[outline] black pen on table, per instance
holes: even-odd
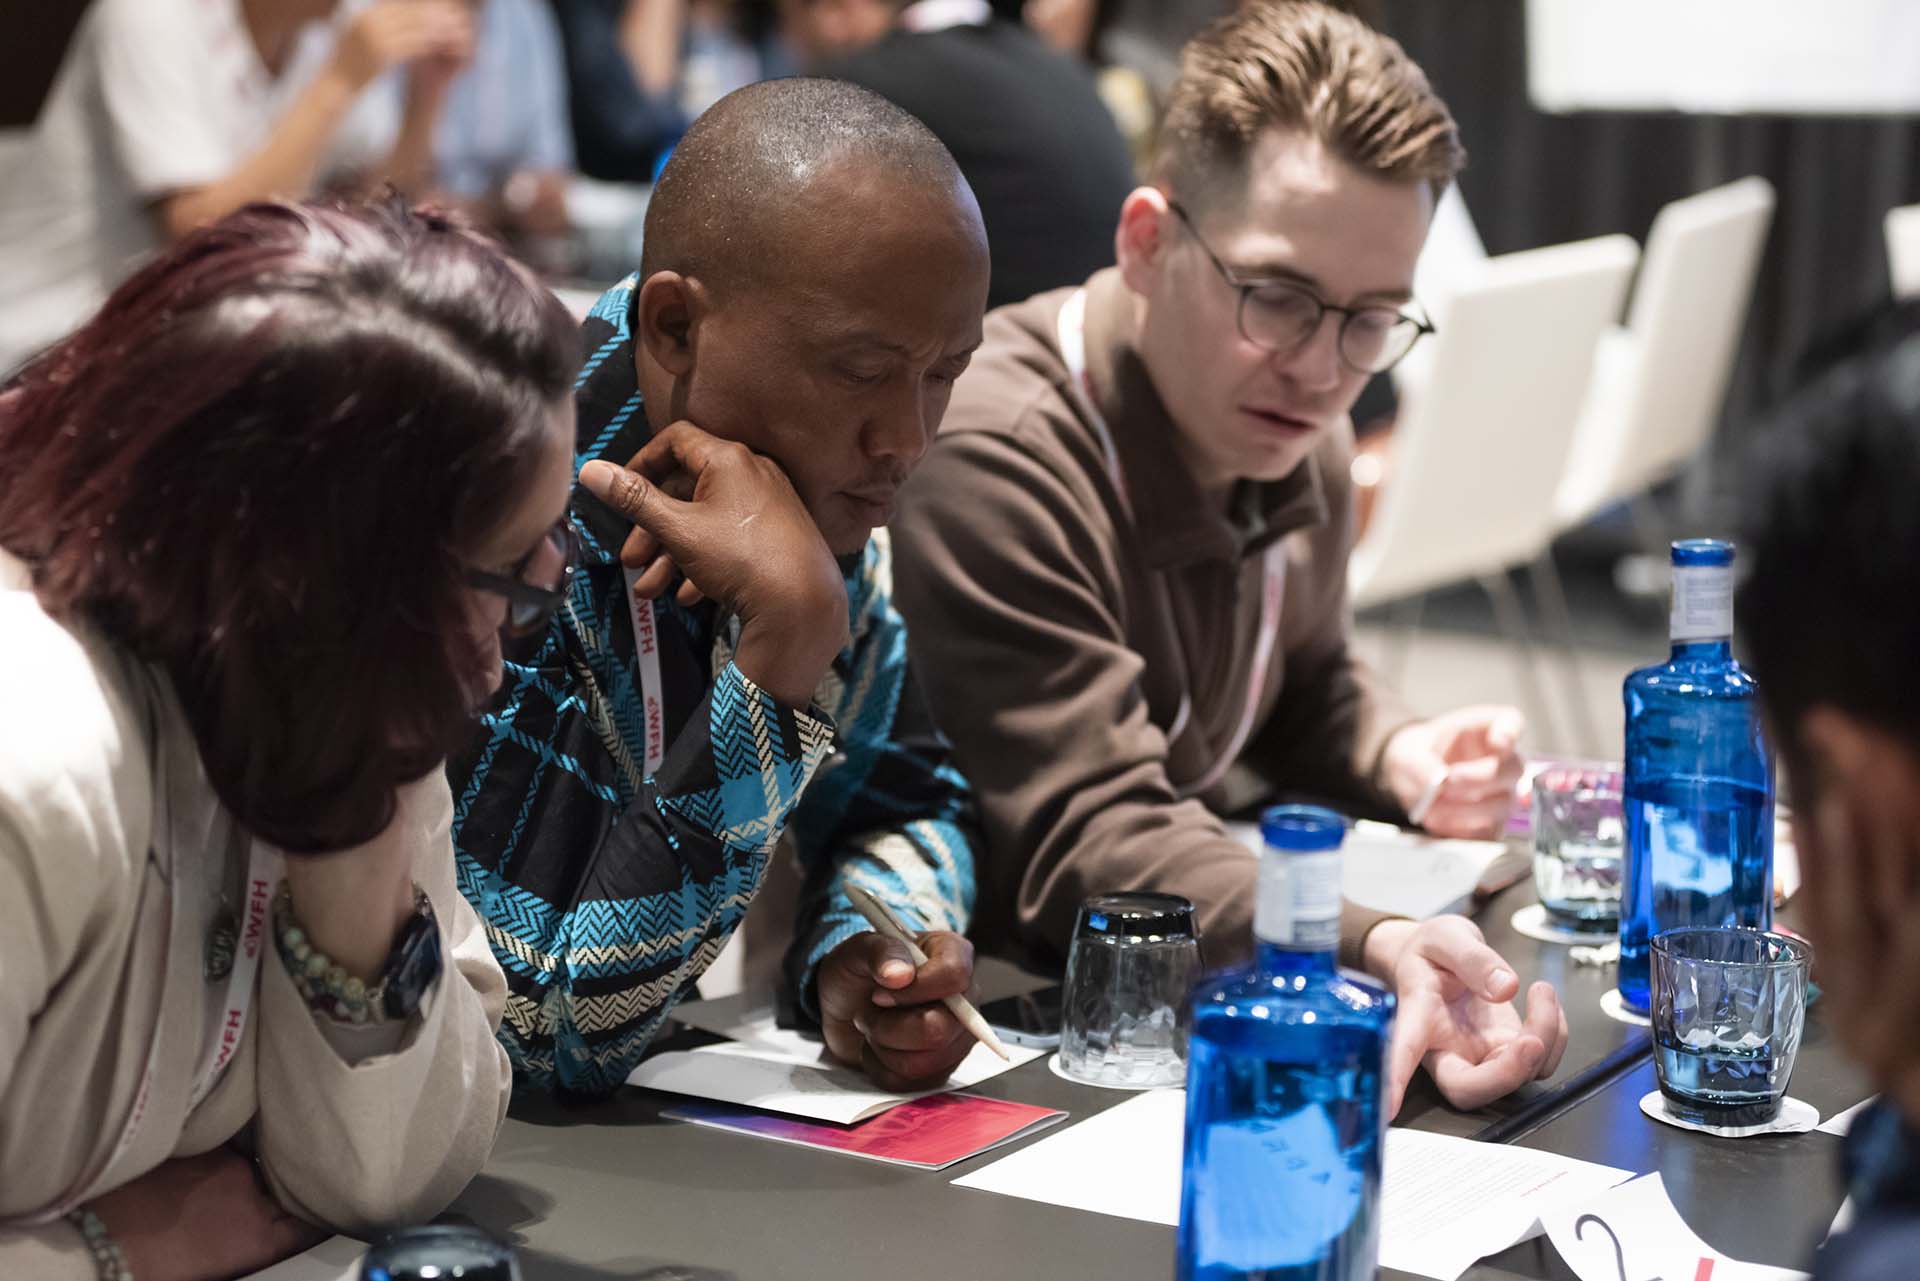
[[[853,905],[882,936],[905,945],[915,966],[925,965],[929,959],[884,903],[856,885],[846,884],[843,888]],[[1003,1060],[1011,1061],[1009,1053],[976,1007],[962,994],[952,994],[941,999],[967,1032]]]

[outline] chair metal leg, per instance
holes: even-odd
[[[1550,549],[1543,552],[1528,568],[1536,597],[1559,644],[1564,662],[1564,689],[1572,714],[1572,727],[1577,739],[1576,750],[1600,760],[1610,756],[1599,734],[1585,688],[1573,621],[1561,578]]]
[[[1538,731],[1535,742],[1557,750],[1565,750],[1566,742],[1560,735],[1558,725],[1541,680],[1523,605],[1506,574],[1502,572],[1483,575],[1478,580],[1493,606],[1500,627],[1508,636],[1515,660],[1516,675],[1528,706],[1528,713]]]
[[[1391,607],[1391,620],[1388,641],[1383,653],[1383,675],[1391,689],[1402,692],[1406,687],[1406,674],[1412,645],[1421,625],[1427,593],[1421,592],[1395,601]]]

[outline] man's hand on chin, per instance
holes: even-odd
[[[1399,1002],[1387,1071],[1389,1117],[1398,1113],[1413,1073],[1424,1064],[1448,1103],[1465,1111],[1479,1108],[1528,1082],[1551,1076],[1558,1067],[1568,1039],[1567,1021],[1552,985],[1537,981],[1529,989],[1524,1020],[1513,1002],[1520,983],[1510,967],[1485,941],[1478,927],[1462,916],[1443,916],[1423,922],[1390,919],[1374,927],[1365,940],[1365,969],[1391,984]]]

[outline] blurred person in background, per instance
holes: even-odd
[[[478,221],[516,242],[561,237],[567,230],[566,183],[575,166],[564,54],[554,13],[545,0],[474,0],[477,26],[472,59],[449,86],[433,142],[434,186]]]
[[[367,178],[417,192],[430,180],[432,135],[450,83],[472,51],[474,21],[462,0],[384,0],[358,14],[311,76],[288,74],[302,29],[331,15],[334,0],[98,0],[81,21],[31,135],[0,180],[0,374],[65,334],[95,309],[147,253],[255,198],[311,194],[335,133],[365,88],[390,68],[407,68],[404,111],[390,150],[373,164]]]
[[[72,336],[35,359],[0,396],[0,808],[0,1276],[48,1281],[212,1281],[261,1269],[332,1230],[363,1236],[439,1213],[483,1165],[509,1101],[510,1067],[496,1037],[506,986],[476,917],[456,888],[445,756],[501,679],[501,631],[538,625],[566,583],[575,327],[549,291],[481,239],[394,202],[362,209],[253,204],[187,236],[136,273]]]
[[[1131,156],[1085,65],[1053,50],[1020,23],[995,14],[987,0],[921,0],[887,8],[888,24],[863,48],[820,64],[819,73],[855,83],[881,94],[925,123],[953,155],[978,201],[987,230],[993,269],[988,304],[994,307],[1081,279],[1113,261],[1112,224],[1135,180]],[[873,29],[848,22],[849,29]]]
[[[1913,667],[1920,643],[1920,508],[1912,499],[1920,468],[1920,307],[1908,303],[1870,316],[1809,359],[1798,389],[1751,448],[1740,491],[1751,572],[1737,594],[1738,620],[1792,795],[1791,822],[1804,873],[1803,903],[1828,1027],[1865,1071],[1882,1100],[1853,1121],[1841,1153],[1854,1221],[1824,1244],[1813,1267],[1817,1281],[1910,1281],[1920,1257],[1920,678]]]
[[[995,7],[1027,25],[1052,48],[1093,68],[1099,95],[1115,119],[1139,173],[1146,173],[1160,110],[1151,87],[1139,70],[1119,60],[1115,52],[1125,52],[1125,40],[1115,40],[1115,23],[1120,13],[1120,0],[997,0]]]
[[[795,67],[812,74],[836,60],[857,53],[878,41],[894,28],[897,11],[902,7],[898,0],[774,0],[780,43]]]
[[[687,127],[690,118],[678,103],[677,88],[686,0],[552,0],[565,57],[572,136],[578,167],[588,176],[601,181],[635,183],[650,181],[662,157]]]
[[[447,85],[430,139],[427,166],[418,179],[423,195],[438,206],[457,209],[466,220],[507,240],[520,255],[544,267],[555,258],[555,242],[569,230],[566,186],[574,168],[573,138],[568,111],[567,71],[558,24],[546,0],[456,0],[470,10],[475,24],[471,55]],[[327,163],[331,185],[355,190],[380,174],[380,158],[394,152],[407,128],[411,75],[401,67],[384,74],[359,97],[330,145]],[[294,75],[309,74],[332,58],[363,13],[379,6],[380,0],[344,0],[330,25],[309,27],[295,55]]]

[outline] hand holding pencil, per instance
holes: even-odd
[[[973,947],[962,935],[948,931],[931,931],[912,935],[883,908],[867,916],[877,929],[845,940],[824,957],[817,972],[816,987],[824,1036],[832,1056],[861,1069],[880,1087],[892,1090],[922,1088],[943,1082],[977,1042],[948,1000],[964,1002],[973,974]],[[876,918],[892,927],[892,934],[878,928]]]
[[[916,966],[927,964],[929,959],[908,934],[883,902],[854,885],[847,885],[846,891],[851,901],[878,933],[904,945],[909,951]],[[943,996],[942,1001],[971,1036],[983,1044],[1004,1061],[1011,1061],[1008,1052],[979,1011],[964,994],[954,993]]]

